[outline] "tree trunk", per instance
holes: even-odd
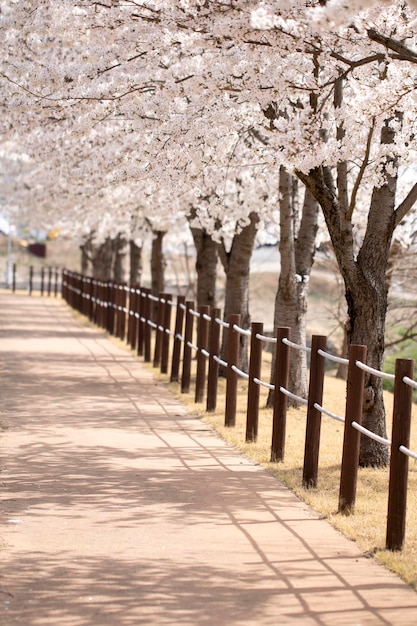
[[[231,248],[228,253],[222,244],[218,246],[219,254],[226,276],[225,296],[224,319],[227,321],[230,314],[238,312],[241,316],[241,326],[247,330],[250,326],[249,299],[249,284],[250,262],[256,235],[256,228],[259,218],[257,214],[251,213],[249,217],[249,222],[239,233],[234,235]],[[247,337],[240,334],[240,366],[243,370],[248,368]],[[224,333],[221,350],[221,357],[226,360],[227,350],[227,333]]]
[[[92,256],[92,239],[90,235],[81,246],[80,244],[81,260],[81,275],[87,275],[88,273],[89,264],[92,259],[91,254]]]
[[[367,364],[380,371],[383,366],[385,326],[387,306],[387,295],[386,274],[389,251],[396,223],[395,208],[395,200],[397,177],[397,164],[394,158],[387,157],[383,185],[373,190],[365,235],[362,244],[355,260],[351,211],[341,211],[338,195],[334,185],[331,171],[324,167],[317,168],[308,174],[298,173],[300,177],[321,204],[341,274],[343,278],[348,309],[348,318],[347,335],[349,344],[366,345],[368,349]],[[378,435],[386,438],[386,425],[381,378],[367,373],[365,379],[365,392],[363,412],[363,425]],[[365,436],[361,436],[360,465],[382,467],[388,463],[388,451],[385,446]],[[381,144],[388,144],[394,141],[394,134],[387,121],[381,132]]]
[[[113,279],[117,282],[125,282],[125,264],[127,253],[127,243],[126,239],[119,234],[113,241]]]
[[[140,285],[141,281],[143,267],[142,262],[142,246],[138,246],[134,241],[135,240],[130,240],[129,244],[130,252],[130,269],[129,280],[131,285]]]
[[[306,345],[306,321],[309,278],[314,259],[316,237],[318,226],[318,203],[306,188],[304,199],[301,220],[299,220],[294,200],[294,178],[281,167],[280,172],[280,245],[281,269],[277,293],[275,301],[274,320],[274,329],[280,326],[290,327],[293,341],[301,345]],[[299,350],[293,350],[291,354],[289,378],[289,387],[292,392],[301,397],[307,397],[307,371],[306,352]],[[271,382],[273,382],[275,367],[275,353],[271,369]],[[267,404],[272,407],[273,401],[273,392],[270,392]],[[295,401],[290,401],[292,405],[297,405]]]
[[[163,239],[165,235],[165,231],[153,231],[152,247],[151,252],[151,291],[154,296],[158,296],[164,292],[165,281],[164,276],[166,264],[163,253]],[[154,303],[153,308],[153,320],[156,321],[157,309],[157,303]]]
[[[206,230],[200,228],[190,227],[196,251],[197,292],[197,306],[206,305],[212,307],[216,307],[216,280],[218,255],[217,248],[217,244],[207,232]],[[194,209],[188,218],[190,222],[196,217],[196,212]]]
[[[113,251],[112,240],[108,237],[102,244],[97,247],[92,259],[93,271],[93,277],[102,281],[108,281],[111,279],[112,267]]]

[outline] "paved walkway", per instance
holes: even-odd
[[[0,356],[2,487],[0,591],[0,623],[4,626],[166,625],[187,626],[257,625],[409,625],[417,623],[417,595],[394,575],[361,555],[357,547],[319,518],[264,470],[248,461],[184,408],[134,355],[79,319],[58,299],[4,294],[0,294]]]

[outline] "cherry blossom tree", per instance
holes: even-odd
[[[369,363],[376,368],[382,367],[387,297],[385,278],[391,240],[417,199],[417,186],[412,182],[403,194],[397,187],[401,166],[414,159],[416,110],[414,77],[416,2],[330,1],[172,0],[103,0],[99,2],[28,0],[24,2],[0,1],[2,139],[30,158],[33,168],[25,181],[30,190],[19,189],[15,197],[29,218],[65,224],[87,236],[94,231],[98,243],[120,235],[131,240],[132,217],[139,206],[158,232],[179,225],[193,206],[202,227],[219,241],[226,241],[237,225],[245,227],[250,215],[256,216],[259,228],[273,207],[279,171],[298,177],[321,206],[345,285],[349,318],[349,341],[369,346]],[[381,385],[378,378],[367,376],[364,424],[384,436],[385,424]],[[387,452],[375,442],[363,441],[361,464],[384,465]],[[265,113],[272,105],[276,115],[266,120]],[[238,180],[245,197],[233,188]],[[198,204],[202,198],[211,198],[207,206]]]

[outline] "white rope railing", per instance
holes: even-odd
[[[367,436],[371,439],[376,441],[388,447],[392,446],[391,445],[391,441],[387,439],[376,434],[363,426],[359,424],[355,421],[351,421],[351,426],[363,434]]]
[[[229,364],[218,356],[213,356],[213,359],[219,364],[223,367],[227,367],[228,365]]]
[[[308,404],[308,400],[291,392],[285,388],[281,386],[280,386],[279,390],[285,395],[290,398],[301,403],[301,404],[306,405]]]
[[[282,338],[282,343],[292,348],[297,349],[301,351],[303,351],[307,353],[311,353],[311,348],[295,343],[291,341],[286,338]]]
[[[314,403],[314,408],[315,408],[322,413],[334,419],[343,423],[345,422],[345,419],[342,417],[326,409],[319,404],[318,403]]]
[[[245,329],[244,329],[236,324],[234,324],[232,328],[238,333],[245,336],[251,336],[251,330]]]
[[[417,460],[417,453],[414,452],[402,445],[400,445],[399,448],[400,451],[407,456],[414,459],[415,460]]]
[[[371,367],[365,364],[360,361],[356,361],[356,366],[368,373],[369,373],[383,379],[391,380],[395,380],[395,375],[386,373]]]
[[[260,379],[255,377],[254,379],[253,379],[255,383],[271,390],[275,390],[275,385],[261,380]]]
[[[219,318],[215,318],[216,323],[218,324],[224,328],[228,329],[230,325],[229,324],[229,323],[224,321]]]
[[[342,364],[348,364],[349,360],[345,358],[339,357],[323,350],[322,349],[318,349],[317,353],[321,356],[325,357],[326,358],[331,361]]]
[[[233,371],[241,377],[245,379],[249,379],[249,374],[245,372],[239,368],[235,365],[232,365],[231,368]]]
[[[277,338],[275,337],[271,337],[267,336],[257,333],[255,336],[257,339],[267,343],[272,343],[276,344],[277,342]]]
[[[417,382],[413,380],[406,376],[402,379],[404,383],[415,389],[417,389]]]

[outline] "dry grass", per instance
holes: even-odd
[[[338,503],[341,455],[343,436],[343,424],[326,416],[322,418],[318,487],[313,489],[302,488],[302,480],[306,419],[306,408],[288,409],[285,460],[281,463],[270,463],[272,421],[272,410],[260,408],[258,442],[245,444],[247,384],[244,380],[239,380],[239,395],[236,426],[232,428],[224,428],[225,382],[220,380],[218,394],[217,410],[209,415],[205,410],[205,403],[194,403],[194,385],[189,394],[180,394],[180,385],[169,382],[168,377],[157,374],[189,408],[215,429],[225,439],[278,478],[314,509],[348,537],[358,543],[362,550],[396,572],[408,583],[417,589],[417,462],[410,459],[407,519],[404,551],[398,553],[385,550],[385,542],[389,469],[361,468],[359,473],[355,511],[350,517],[337,513]],[[345,408],[345,383],[331,375],[326,375],[323,406],[334,413],[343,416]],[[411,449],[417,450],[417,407],[414,407]],[[393,396],[386,392],[387,427],[390,434]],[[261,387],[261,407],[265,407],[267,391]]]

